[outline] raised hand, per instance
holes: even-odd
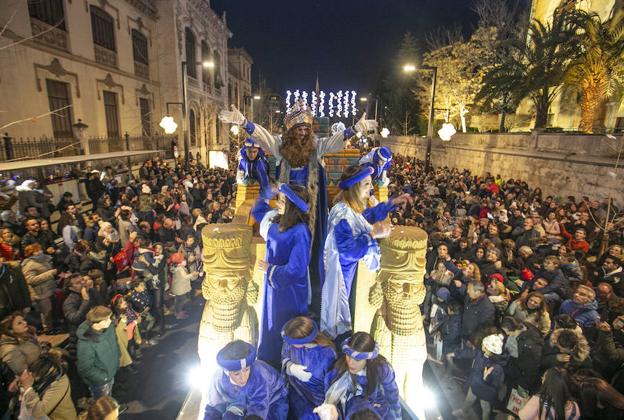
[[[219,113],[219,119],[225,123],[241,125],[245,123],[245,118],[241,112],[233,105],[231,107],[231,111],[223,110]]]
[[[377,128],[377,121],[375,120],[370,120],[366,119],[366,113],[364,113],[360,119],[355,125],[355,130],[364,134],[368,132],[373,131]]]

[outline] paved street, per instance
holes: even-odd
[[[153,347],[144,349],[142,359],[137,366],[137,374],[131,375],[122,371],[113,395],[122,403],[128,404],[129,409],[121,418],[131,420],[162,420],[175,419],[189,390],[189,385],[187,381],[187,373],[190,368],[198,363],[197,348],[197,332],[203,306],[194,305],[188,307],[189,319],[177,322],[173,316],[167,317],[173,328],[168,331],[160,343]]]

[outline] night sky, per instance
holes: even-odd
[[[318,71],[321,89],[328,91],[342,89],[355,90],[362,94],[371,90],[382,75],[390,71],[403,34],[409,30],[418,38],[440,26],[461,25],[465,33],[469,33],[476,24],[476,17],[470,8],[473,0],[231,0],[212,0],[211,4],[220,16],[226,10],[228,26],[234,35],[230,42],[230,47],[244,47],[254,60],[252,85],[257,87],[259,74],[267,81],[267,85],[282,94],[288,89],[313,90]]]

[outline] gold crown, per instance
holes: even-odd
[[[301,107],[295,110],[294,110],[285,117],[284,123],[288,131],[289,130],[298,125],[305,124],[312,125],[314,121],[314,118],[309,108],[307,107]]]

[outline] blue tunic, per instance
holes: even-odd
[[[367,253],[375,241],[370,234],[366,233],[354,236],[353,232],[349,223],[346,219],[342,219],[335,228],[335,235],[337,247],[340,255],[340,262],[343,278],[345,282],[347,290],[347,296],[349,296],[357,268],[358,263]],[[389,201],[364,210],[362,214],[368,223],[373,224],[385,220],[389,212],[396,207]]]
[[[227,419],[236,420],[243,419],[247,416],[255,415],[263,419],[272,420],[286,420],[288,412],[287,390],[284,382],[279,372],[260,360],[256,360],[251,366],[251,371],[247,384],[242,387],[233,384],[228,375],[220,368],[211,382],[207,395],[207,405],[205,409],[204,420],[218,420]]]
[[[375,389],[367,396],[365,394],[367,383],[367,378],[365,374],[352,375],[357,383],[357,387],[350,386],[345,392],[338,407],[344,418],[347,419],[356,412],[364,408],[369,408],[385,420],[402,420],[402,413],[399,396],[399,391],[396,383],[394,371],[389,363],[385,363],[380,366],[381,370],[379,377],[379,383]],[[328,388],[337,376],[339,372],[334,368],[326,375],[326,388]]]
[[[279,232],[279,225],[271,221],[276,214],[264,201],[258,200],[252,211],[252,216],[261,224],[260,233],[266,241],[266,260],[270,265],[265,277],[263,310],[258,351],[258,357],[276,367],[281,365],[281,352],[282,344],[281,331],[286,322],[299,315],[306,315],[308,311],[308,266],[310,258],[310,250],[311,234],[306,223],[300,223],[293,226],[285,232]]]
[[[305,366],[307,371],[313,375],[308,382],[303,382],[293,376],[287,376],[289,388],[289,401],[290,412],[295,418],[303,420],[319,420],[318,416],[312,412],[314,408],[323,404],[325,396],[325,378],[327,373],[331,368],[336,358],[336,352],[330,347],[325,347],[317,345],[313,347],[305,347],[297,348],[292,346],[284,342],[282,349],[282,364],[285,366],[288,361]]]

